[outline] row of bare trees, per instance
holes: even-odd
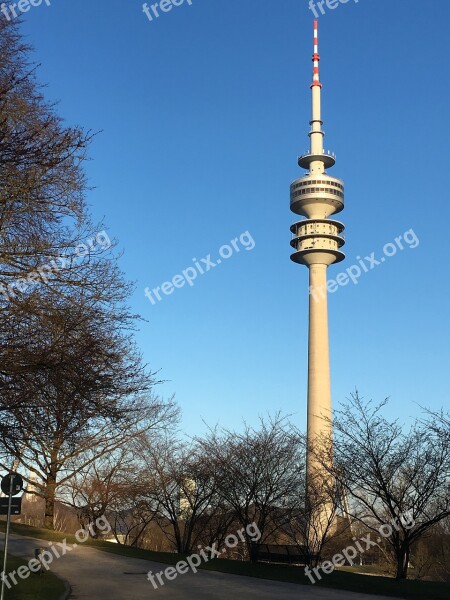
[[[150,433],[137,436],[127,449],[99,459],[65,485],[62,495],[67,502],[91,521],[106,514],[118,541],[134,545],[143,545],[150,525],[159,529],[167,542],[167,547],[180,553],[191,554],[199,544],[210,546],[214,543],[222,545],[227,535],[254,522],[262,534],[261,543],[275,539],[279,531],[286,537],[293,512],[299,510],[299,499],[304,497],[305,448],[300,433],[284,418],[277,414],[274,418],[262,419],[256,429],[246,425],[242,432],[214,429],[205,437],[182,442],[175,435],[163,436]],[[244,556],[254,559],[252,537],[247,535]]]
[[[305,437],[281,415],[262,420],[257,427],[244,426],[242,431],[215,429],[189,443],[181,442],[175,437],[139,436],[128,449],[127,456],[116,454],[116,459],[90,466],[86,475],[73,479],[66,489],[66,501],[93,520],[101,514],[108,516],[119,542],[154,547],[148,533],[159,529],[167,541],[167,548],[189,555],[199,545],[223,544],[226,535],[254,521],[261,533],[260,544],[287,544],[296,546],[317,562],[355,543],[354,539],[370,534],[375,541],[378,554],[393,565],[396,578],[407,578],[409,566],[421,563],[420,553],[430,536],[441,536],[443,556],[448,550],[446,528],[450,514],[450,433],[444,414],[415,421],[408,429],[386,416],[386,402],[374,405],[355,395],[336,413],[333,461],[314,450],[329,474],[322,486],[305,494]],[[321,530],[321,539],[313,541],[315,549],[320,548],[316,557],[311,546],[311,515],[322,506],[332,507],[329,526]],[[257,549],[250,537],[241,556],[254,560]]]

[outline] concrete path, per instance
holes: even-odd
[[[74,548],[63,557],[54,561],[50,567],[53,572],[70,583],[72,590],[71,600],[145,600],[149,599],[174,600],[339,600],[390,600],[383,597],[342,591],[330,590],[316,587],[274,582],[252,578],[203,571],[178,576],[175,580],[166,582],[164,586],[155,590],[147,578],[147,571],[157,573],[167,568],[165,565],[103,552],[81,545]],[[28,560],[34,556],[34,549],[40,546],[45,548],[49,547],[49,542],[13,535],[10,540],[10,553]]]

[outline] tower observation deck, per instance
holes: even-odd
[[[340,222],[327,219],[330,215],[340,212],[344,207],[344,182],[327,174],[326,170],[334,166],[336,161],[334,154],[326,153],[323,147],[324,133],[322,129],[321,110],[321,94],[322,86],[319,75],[318,30],[318,22],[314,21],[313,81],[311,85],[312,95],[312,114],[310,136],[310,152],[299,157],[298,162],[300,167],[308,170],[308,174],[296,180],[291,184],[290,197],[290,211],[307,218],[292,225],[290,231],[294,234],[291,244],[295,251],[291,256],[292,261],[309,266],[313,264],[329,264],[342,261],[345,255],[339,250],[344,244],[344,238],[340,235],[345,228]]]

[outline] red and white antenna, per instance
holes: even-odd
[[[318,49],[318,20],[314,20],[314,49],[312,58],[314,67],[313,68],[313,82],[311,85],[311,87],[317,86],[322,87],[322,84],[320,83],[319,70],[319,65],[320,57]]]

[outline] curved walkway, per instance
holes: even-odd
[[[390,600],[384,597],[316,587],[275,582],[214,572],[200,571],[196,574],[179,575],[175,580],[166,582],[164,586],[155,589],[147,578],[147,571],[157,573],[169,566],[142,560],[111,554],[88,547],[78,546],[63,557],[53,562],[51,569],[55,574],[69,582],[72,588],[71,599],[76,600],[145,600],[149,599],[174,600],[345,600]],[[10,540],[10,550],[12,554],[23,557],[28,560],[34,556],[34,549],[40,546],[46,548],[50,542],[13,535]]]

